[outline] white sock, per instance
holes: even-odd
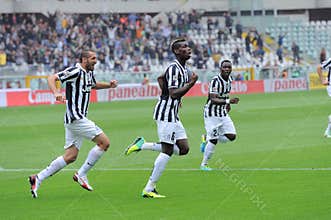
[[[154,162],[154,167],[151,175],[148,182],[145,187],[145,191],[149,192],[153,190],[155,187],[155,186],[166,166],[166,165],[171,157],[170,156],[166,154],[161,152]]]
[[[79,172],[77,172],[79,176],[86,176],[87,172],[91,169],[103,154],[105,151],[100,148],[100,147],[96,145],[96,146],[91,149],[89,153],[87,158],[84,163],[78,171]]]
[[[231,141],[224,135],[220,135],[218,140],[220,141],[218,142],[224,143],[229,142],[227,141]]]
[[[215,144],[211,143],[212,142],[208,141],[205,148],[203,159],[201,165],[202,166],[206,166],[208,164],[208,160],[211,159],[212,156],[214,152],[215,146]]]
[[[146,142],[142,145],[141,149],[144,150],[150,150],[155,151],[162,152],[162,147],[161,143],[154,143]],[[179,155],[179,149],[177,145],[175,143],[173,152],[175,155]]]
[[[146,192],[150,192],[154,190],[156,187],[156,183],[153,182],[149,179],[144,189]]]
[[[59,156],[59,157],[52,161],[44,170],[40,171],[37,175],[39,180],[42,181],[50,176],[54,175],[56,173],[66,166],[67,165],[63,157],[64,156]]]
[[[331,128],[331,115],[329,115],[328,118],[328,125],[326,129],[325,134],[328,134],[329,136],[329,132]]]
[[[141,149],[144,150],[149,150],[161,152],[162,150],[161,144],[159,143],[146,142],[142,145]]]

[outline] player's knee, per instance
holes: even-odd
[[[208,141],[215,145],[217,144],[218,140],[216,139],[212,139]]]
[[[102,149],[105,151],[107,151],[110,145],[110,141],[108,139],[100,141],[97,145]]]
[[[171,157],[173,153],[173,150],[164,150],[166,151],[162,151],[162,153],[166,154]]]
[[[76,161],[77,157],[77,155],[75,155],[71,154],[73,155],[66,155],[65,154],[64,159],[67,164],[74,163],[72,162]]]
[[[225,135],[230,141],[234,141],[236,138],[236,134],[227,134]]]
[[[184,155],[188,154],[189,150],[189,147],[185,147],[180,149],[180,154],[178,155]]]
[[[110,145],[109,141],[108,143],[102,143],[98,146],[105,151],[107,151]]]

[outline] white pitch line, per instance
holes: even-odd
[[[238,168],[218,169],[212,169],[215,171],[331,171],[331,167],[326,167],[328,168]],[[97,168],[93,170],[100,171],[149,171],[153,169],[151,168],[108,168],[110,169],[104,168]],[[38,168],[16,168],[8,169],[0,167],[0,172],[25,172],[30,171],[30,172],[43,170],[42,169]],[[165,170],[169,171],[200,171],[200,169],[196,168],[170,168]],[[69,169],[63,169],[63,171],[75,171],[78,169],[67,168]]]

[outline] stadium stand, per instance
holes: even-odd
[[[76,62],[75,55],[84,45],[97,51],[99,61],[96,68],[96,72],[115,74],[122,72],[140,73],[145,72],[151,72],[157,74],[164,70],[167,61],[174,58],[168,47],[169,43],[174,37],[183,36],[188,38],[194,52],[190,63],[195,70],[213,71],[217,69],[220,59],[233,59],[234,68],[254,68],[258,78],[273,77],[282,77],[281,72],[299,68],[306,70],[310,64],[315,62],[323,47],[327,52],[331,50],[330,41],[330,21],[309,20],[308,15],[303,15],[300,9],[298,16],[288,15],[283,15],[285,10],[278,10],[276,4],[273,10],[256,10],[243,1],[195,1],[182,1],[170,0],[167,5],[164,1],[143,1],[151,6],[143,12],[143,7],[135,3],[136,13],[131,12],[134,2],[115,0],[121,10],[115,13],[110,10],[106,0],[70,0],[53,2],[60,11],[53,9],[48,11],[44,1],[37,1],[28,6],[22,1],[16,3],[16,10],[29,13],[11,13],[9,2],[3,2],[3,10],[8,12],[0,14],[0,76],[43,75],[57,71]],[[120,76],[125,83],[133,79],[142,80],[142,73],[136,76]],[[78,8],[79,13],[71,13],[72,7],[66,7],[79,2],[83,6]],[[294,5],[282,5],[283,0],[278,3],[293,15]],[[234,10],[230,12],[217,10],[217,5]],[[313,7],[313,1],[306,1],[302,7]],[[275,74],[263,74],[268,70],[278,69]],[[158,3],[166,8],[162,11],[156,11]],[[39,2],[41,7],[40,12],[35,12]],[[193,5],[199,5],[200,9],[191,9]],[[297,51],[295,60],[292,51]],[[122,9],[131,4],[126,11]],[[281,46],[277,47],[281,38]],[[101,5],[106,5],[102,11]],[[251,8],[246,11],[244,7]],[[91,13],[94,9],[97,13]],[[289,74],[290,78],[295,75]],[[277,14],[282,16],[273,16]]]
[[[168,47],[169,41],[175,37],[182,36],[188,37],[191,41],[195,56],[192,60],[192,64],[199,69],[217,68],[219,59],[215,58],[217,54],[227,57],[231,57],[237,47],[241,53],[244,48],[244,41],[240,38],[233,37],[226,28],[222,27],[217,19],[206,23],[202,23],[201,15],[194,10],[190,12],[167,13],[167,24],[160,19],[153,24],[151,15],[145,14],[137,14],[133,13],[128,15],[111,14],[86,15],[57,13],[46,16],[39,14],[8,14],[0,15],[0,25],[1,29],[0,36],[1,42],[0,49],[4,51],[7,56],[7,67],[27,66],[32,68],[38,65],[42,65],[42,72],[56,71],[74,63],[74,55],[83,44],[94,49],[99,55],[99,64],[97,69],[105,71],[130,71],[137,72],[141,71],[160,70],[164,69],[164,61],[173,58]]]

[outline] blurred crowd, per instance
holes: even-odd
[[[160,18],[157,22],[152,22],[152,17],[148,14],[131,14],[127,15],[111,14],[86,15],[82,14],[65,14],[57,12],[46,16],[39,14],[0,14],[0,54],[6,54],[6,66],[15,65],[27,65],[42,64],[45,70],[57,71],[71,65],[76,62],[77,55],[82,47],[88,47],[94,50],[98,53],[98,68],[103,70],[126,71],[146,71],[150,70],[152,66],[160,66],[166,61],[173,58],[169,48],[169,44],[172,39],[178,36],[185,36],[188,29],[200,29],[200,15],[194,10],[189,13],[184,12],[172,13],[167,14],[168,23],[164,24]],[[193,65],[197,65],[197,59]]]
[[[76,63],[78,55],[82,48],[87,47],[97,52],[99,61],[95,70],[106,71],[128,71],[132,72],[153,71],[163,71],[169,60],[175,59],[169,47],[170,41],[179,36],[186,37],[194,53],[188,63],[196,69],[218,69],[220,59],[231,59],[234,65],[240,68],[240,64],[248,66],[263,67],[272,67],[283,63],[283,53],[281,49],[277,50],[275,54],[265,52],[263,35],[254,28],[244,30],[238,19],[235,23],[229,13],[216,17],[204,17],[196,9],[189,12],[172,12],[155,15],[134,13],[124,14],[109,13],[105,14],[65,14],[58,12],[46,15],[33,13],[23,14],[0,14],[0,66],[13,67],[34,67],[33,74],[37,75],[52,72],[56,72]]]
[[[99,61],[96,68],[102,71],[155,71],[163,70],[166,63],[174,58],[169,47],[170,41],[176,37],[182,36],[187,38],[194,54],[189,64],[198,69],[218,69],[220,57],[225,55],[219,47],[215,49],[215,45],[226,44],[233,38],[242,39],[243,27],[238,21],[236,25],[228,12],[223,15],[224,24],[220,24],[220,19],[210,18],[202,20],[202,14],[195,10],[188,12],[170,12],[162,15],[158,14],[154,20],[151,15],[131,13],[126,15],[113,13],[101,14],[65,14],[58,12],[46,16],[41,14],[0,14],[0,61],[6,59],[5,66],[34,66],[43,67],[36,72],[55,72],[73,64],[77,61],[77,55],[84,46],[97,51]],[[260,53],[251,53],[250,45],[255,41],[255,33],[250,41],[246,41],[246,48],[233,48],[228,57],[233,59],[234,65],[238,65],[240,58],[246,53],[258,56],[263,52],[263,45],[260,38],[256,38],[259,45]],[[192,30],[197,35],[201,35],[204,31],[208,31],[208,40],[198,43],[192,34]],[[215,39],[209,38],[213,32],[217,33]],[[0,62],[0,66],[5,64]]]

